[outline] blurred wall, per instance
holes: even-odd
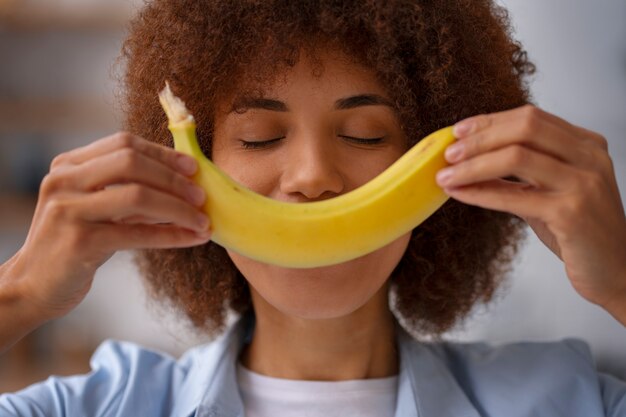
[[[63,151],[82,146],[119,128],[120,117],[114,104],[113,62],[120,48],[129,1],[98,3],[120,8],[121,12],[98,13],[105,18],[95,18],[86,5],[78,17],[60,13],[48,22],[43,18],[0,24],[0,56],[11,58],[0,61],[0,219],[0,263],[9,258],[24,242],[34,207],[33,195],[53,156]],[[608,139],[620,188],[623,194],[626,187],[626,28],[626,2],[619,0],[554,0],[538,2],[508,0],[502,2],[510,11],[517,34],[539,69],[532,86],[537,105],[573,123],[599,132]],[[552,340],[571,336],[583,338],[591,344],[600,366],[626,379],[626,330],[602,310],[582,300],[572,289],[565,275],[563,265],[529,230],[528,242],[498,300],[486,308],[479,309],[464,327],[449,334],[449,338],[463,340],[486,340],[496,343],[518,340]],[[52,342],[78,359],[78,364],[62,368],[66,374],[85,369],[87,355],[98,343],[109,337],[130,340],[175,354],[204,339],[185,328],[179,319],[150,304],[128,252],[117,254],[98,271],[92,290],[82,304],[68,316],[47,325],[31,338],[31,345],[21,357],[38,354],[43,358],[41,370],[32,374],[33,381],[59,369],[47,367],[57,357],[48,350]],[[16,362],[10,352],[0,359],[0,388],[13,387],[1,370]],[[64,1],[56,4],[62,11]]]

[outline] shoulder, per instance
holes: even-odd
[[[154,366],[173,366],[177,363],[175,358],[163,352],[144,347],[138,344],[132,342],[113,340],[109,339],[100,344],[92,356],[90,362],[93,371],[104,370],[108,373],[123,376],[127,376],[131,370],[140,368],[144,365],[149,367]]]
[[[552,391],[562,389],[572,384],[585,385],[592,388],[597,387],[597,375],[591,350],[586,342],[576,339],[565,339],[560,341],[550,342],[520,342],[497,345],[491,345],[483,342],[465,343],[442,342],[426,344],[426,348],[442,361],[459,382],[475,390],[484,387],[491,390],[500,388],[505,389],[526,386],[533,387],[533,391],[547,389]]]
[[[462,343],[444,342],[419,344],[432,354],[451,375],[453,379],[471,402],[478,405],[485,410],[508,413],[508,415],[521,416],[533,415],[540,411],[546,415],[604,415],[607,408],[600,376],[596,370],[594,360],[589,346],[586,342],[576,339],[566,339],[553,342],[521,342],[498,345],[492,345],[485,343]],[[509,408],[512,400],[517,404],[514,411]]]
[[[505,382],[515,382],[515,386],[530,385],[539,388],[544,385],[556,389],[554,384],[571,383],[573,378],[577,383],[595,383],[596,379],[595,365],[588,343],[577,339],[565,339],[560,341],[548,342],[520,342],[497,345],[491,345],[483,342],[471,343],[461,343],[443,342],[429,345],[429,349],[443,361],[458,380],[470,382],[478,387],[483,380],[490,385],[506,387]]]
[[[557,372],[578,373],[596,369],[589,345],[583,340],[570,338],[558,341],[548,342],[519,342],[497,345],[493,345],[482,342],[466,343],[443,342],[430,344],[429,348],[438,356],[453,368],[469,368],[489,372],[495,369],[507,369],[513,372],[534,373]]]
[[[211,351],[211,344],[191,349],[178,360],[165,353],[143,347],[135,343],[111,340],[106,340],[96,349],[90,361],[91,370],[88,374],[65,377],[53,376],[42,382],[35,384],[15,393],[0,395],[0,415],[49,416],[80,416],[84,415],[97,416],[120,415],[168,415],[177,392],[186,380],[202,351]]]

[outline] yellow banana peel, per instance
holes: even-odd
[[[365,255],[386,245],[418,226],[444,204],[448,197],[435,181],[436,171],[448,165],[443,155],[445,148],[455,140],[450,126],[436,131],[421,140],[378,176],[360,187],[347,193],[327,200],[305,203],[282,202],[259,194],[236,182],[204,155],[197,142],[195,121],[181,100],[173,95],[167,83],[158,96],[167,115],[176,150],[191,156],[197,160],[199,168],[192,179],[206,191],[207,199],[203,208],[211,220],[211,240],[223,247],[255,260],[284,267],[309,268],[337,264]]]

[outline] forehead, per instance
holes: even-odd
[[[371,93],[390,99],[389,95],[378,79],[375,71],[361,63],[356,59],[335,48],[319,48],[315,50],[301,49],[297,60],[291,65],[285,65],[262,80],[251,75],[255,69],[249,69],[247,74],[241,74],[241,82],[235,83],[217,106],[223,111],[228,112],[236,108],[238,104],[247,102],[251,99],[264,98],[278,98],[287,102],[296,102],[301,101],[325,103],[335,102],[338,98],[365,93]]]

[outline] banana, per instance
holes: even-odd
[[[307,203],[288,203],[272,199],[257,193],[236,182],[204,155],[197,142],[195,121],[181,100],[174,95],[167,84],[159,94],[159,100],[167,115],[176,150],[194,157],[200,166],[192,179],[206,191],[207,199],[203,209],[211,220],[211,240],[223,247],[258,261],[290,268],[310,268],[336,264],[359,257],[381,248],[416,227],[444,204],[448,197],[435,181],[435,172],[448,165],[443,156],[444,149],[455,140],[451,126],[439,130],[425,137],[374,179],[354,190],[331,199]]]

